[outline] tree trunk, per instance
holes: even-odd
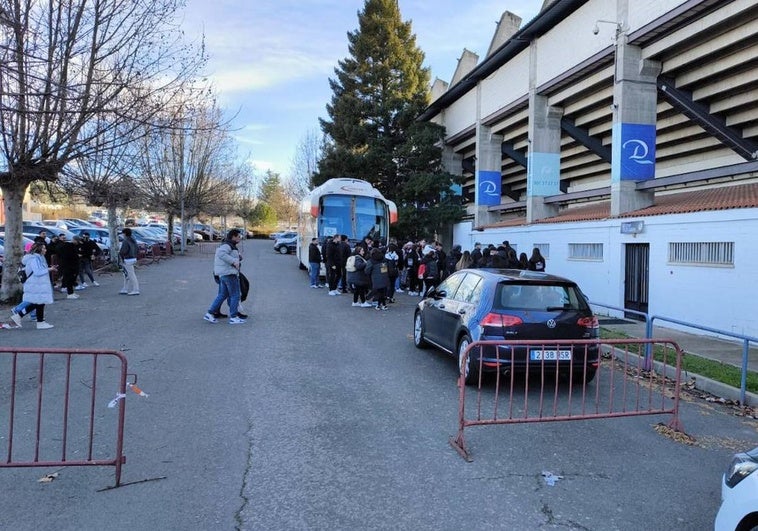
[[[23,199],[28,185],[17,181],[11,181],[0,186],[3,194],[4,202],[5,225],[4,248],[4,261],[2,277],[2,286],[0,286],[0,301],[7,302],[18,298],[22,290],[22,284],[18,281],[16,273],[21,263],[21,259],[24,253],[22,236],[23,206]]]
[[[118,236],[118,218],[115,204],[108,204],[108,224],[110,244],[109,247],[110,260],[112,266],[118,264],[118,253],[120,246]]]

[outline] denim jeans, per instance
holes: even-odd
[[[310,285],[313,286],[318,285],[319,276],[320,268],[320,263],[309,262],[309,271]]]
[[[219,277],[219,288],[217,296],[209,308],[208,313],[214,314],[219,312],[221,306],[225,299],[229,298],[228,302],[230,311],[230,317],[235,317],[238,313],[238,308],[241,294],[240,290],[239,275],[224,275]]]

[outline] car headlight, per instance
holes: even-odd
[[[725,482],[728,487],[732,488],[745,478],[758,469],[758,447],[748,452],[740,453],[735,455],[726,472],[725,477]]]

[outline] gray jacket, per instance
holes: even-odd
[[[239,275],[239,269],[232,266],[235,262],[239,264],[240,260],[239,252],[234,244],[233,244],[228,241],[225,241],[217,248],[214,259],[214,275],[220,276],[229,275]]]

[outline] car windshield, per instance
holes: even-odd
[[[500,283],[497,288],[493,308],[497,310],[514,309],[546,311],[565,310],[588,310],[589,308],[584,298],[575,286],[567,284],[534,284]]]

